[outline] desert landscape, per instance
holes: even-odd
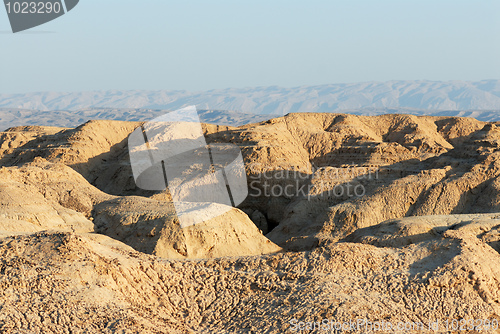
[[[500,311],[500,122],[484,122],[472,118],[399,114],[369,116],[335,113],[292,113],[285,116],[241,126],[202,124],[207,143],[232,143],[242,151],[250,194],[242,204],[204,223],[181,228],[169,192],[140,190],[133,180],[126,138],[143,123],[94,119],[71,129],[36,125],[12,127],[0,133],[0,331],[7,333],[226,333],[455,332],[499,332]]]

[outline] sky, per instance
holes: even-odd
[[[0,94],[52,91],[72,92],[98,90],[185,90],[192,91],[277,85],[285,87],[339,83],[398,80],[465,80],[500,79],[500,1],[496,0],[393,0],[347,0],[343,1],[325,0],[298,1],[294,0],[211,0],[80,0],[78,6],[64,16],[41,26],[16,34],[12,34],[5,9],[0,8]]]

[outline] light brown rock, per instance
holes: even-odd
[[[144,253],[156,255],[163,258],[182,259],[208,258],[230,256],[259,255],[278,252],[280,248],[263,236],[255,225],[244,213],[237,209],[230,209],[221,215],[199,224],[181,228],[173,204],[168,202],[163,202],[137,197],[127,197],[104,202],[96,206],[94,210],[94,223],[96,227],[96,231],[123,242]]]
[[[168,192],[151,193],[134,188],[126,147],[126,139],[139,123],[111,122],[90,122],[75,129],[16,128],[0,134],[0,244],[0,331],[8,333],[292,333],[292,320],[311,322],[327,319],[336,322],[364,320],[428,325],[428,321],[438,321],[442,333],[445,320],[500,319],[500,254],[500,132],[495,125],[462,118],[391,115],[372,117],[332,114],[292,114],[282,118],[236,128],[207,125],[203,127],[209,141],[239,144],[246,161],[249,181],[268,181],[270,186],[310,186],[305,194],[249,197],[241,206],[202,224],[180,229]],[[364,196],[335,195],[332,190],[348,185],[365,187]],[[244,212],[248,212],[256,222],[267,216],[272,231],[264,237]]]

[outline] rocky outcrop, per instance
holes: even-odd
[[[142,252],[172,259],[190,259],[229,256],[259,255],[277,252],[280,248],[263,236],[247,215],[237,209],[227,209],[225,213],[202,223],[181,228],[173,203],[163,202],[133,196],[104,202],[96,206],[93,214],[96,231],[123,242]]]
[[[83,177],[67,166],[49,164],[45,161],[38,161],[20,168],[14,167],[0,168],[0,230],[3,234],[12,235],[24,233],[29,233],[42,230],[58,230],[80,232],[90,232],[94,231],[94,225],[89,219],[91,210],[96,200],[110,197],[89,185],[86,187],[79,182],[85,181]]]

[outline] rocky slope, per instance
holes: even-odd
[[[208,142],[229,142],[240,146],[246,166],[249,195],[239,208],[199,225],[180,229],[168,191],[150,192],[137,189],[132,176],[127,148],[127,137],[141,123],[92,121],[75,128],[16,127],[0,134],[0,327],[3,332],[22,333],[167,333],[295,333],[301,320],[304,327],[325,320],[324,326],[354,322],[358,333],[368,333],[376,321],[395,326],[382,332],[420,332],[437,321],[437,332],[451,332],[453,319],[465,322],[464,332],[500,332],[490,326],[471,328],[470,319],[485,319],[494,324],[500,320],[500,230],[500,130],[497,125],[466,118],[401,115],[363,116],[336,114],[292,114],[285,117],[239,127],[203,125]]]

